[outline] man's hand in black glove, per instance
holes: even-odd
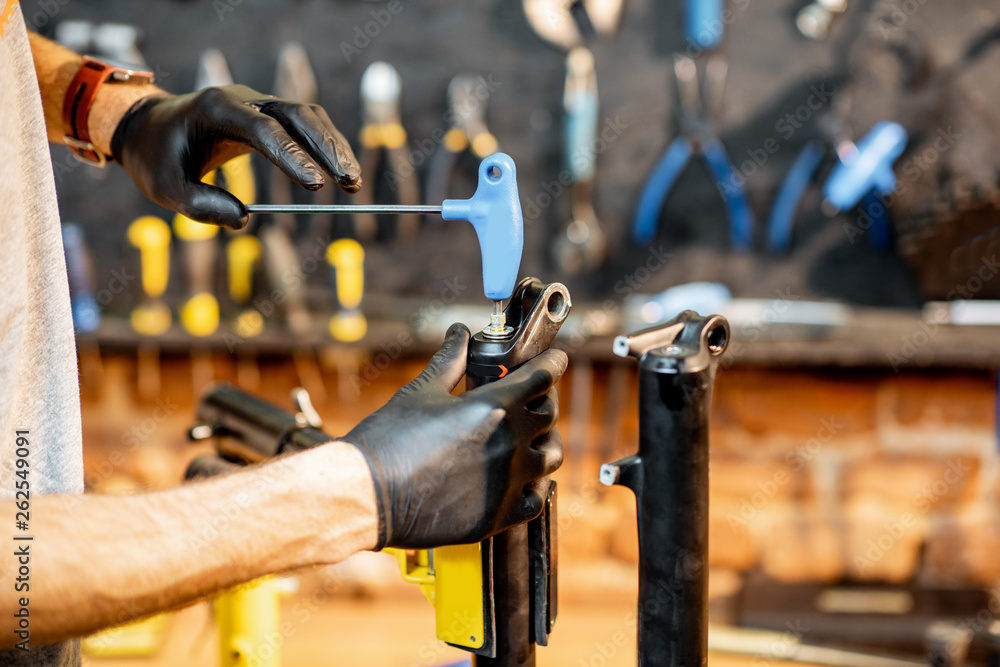
[[[561,440],[555,426],[559,414],[554,385],[566,369],[567,357],[562,351],[548,350],[502,379],[456,396],[450,394],[464,376],[470,332],[463,325],[452,325],[444,343],[420,376],[399,390],[387,404],[364,420],[341,440],[354,444],[364,454],[372,473],[379,512],[378,550],[385,547],[423,548],[480,541],[507,528],[535,517],[541,512],[547,484],[541,479],[555,471],[562,462]]]
[[[268,96],[241,85],[231,85],[178,96],[154,96],[141,100],[119,121],[111,142],[112,155],[128,172],[139,190],[151,200],[195,220],[238,229],[247,225],[248,213],[241,202],[225,190],[200,182],[205,174],[236,156],[255,150],[261,153],[295,182],[314,191],[325,184],[324,171],[345,191],[353,194],[361,188],[360,167],[348,143],[320,106],[301,104]]]

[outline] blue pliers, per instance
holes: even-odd
[[[743,180],[737,173],[727,152],[716,135],[700,89],[695,61],[686,55],[675,55],[674,72],[676,77],[680,102],[678,122],[680,133],[671,143],[642,190],[633,224],[633,240],[640,245],[646,245],[654,239],[662,206],[679,177],[695,153],[700,154],[706,161],[726,206],[731,228],[731,242],[735,251],[746,252],[751,248],[754,217],[743,187]],[[713,106],[717,105],[725,75],[725,62],[718,58],[710,58],[705,71],[706,89]]]
[[[892,166],[905,149],[908,139],[905,129],[897,123],[881,120],[856,145],[846,141],[837,142],[836,162],[823,187],[824,207],[831,213],[850,209],[860,205],[864,222],[867,226],[871,247],[884,253],[891,247],[891,230],[884,199],[897,186]],[[775,253],[786,252],[790,246],[794,217],[805,191],[817,175],[831,150],[822,141],[812,140],[805,145],[790,170],[777,194],[768,225],[768,248]]]

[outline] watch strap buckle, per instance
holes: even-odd
[[[64,135],[63,140],[66,145],[74,156],[83,163],[102,168],[107,164],[108,158],[102,153],[96,150],[94,144],[89,141],[84,141],[68,135]]]

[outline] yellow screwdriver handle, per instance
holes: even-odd
[[[359,307],[363,296],[364,282],[364,260],[365,252],[361,244],[352,239],[338,239],[329,245],[327,251],[327,262],[336,269],[336,289],[338,301],[343,309],[355,309]]]
[[[166,222],[155,216],[143,216],[132,222],[127,229],[127,236],[129,243],[140,250],[141,280],[143,290],[148,297],[156,299],[164,294],[169,278],[169,265],[171,232]]]
[[[232,237],[227,246],[228,285],[230,297],[235,303],[242,304],[248,302],[252,295],[253,281],[253,271],[261,256],[261,244],[257,237],[246,234]]]
[[[367,321],[360,308],[364,287],[364,250],[360,243],[351,239],[338,239],[329,245],[327,251],[327,260],[336,271],[336,288],[337,298],[341,309],[330,318],[329,329],[331,336],[336,340],[349,343],[361,340],[367,332]]]

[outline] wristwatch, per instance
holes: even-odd
[[[65,131],[64,142],[78,159],[86,163],[103,167],[110,158],[95,149],[87,127],[89,115],[93,102],[100,87],[107,82],[119,82],[149,84],[153,84],[153,72],[136,67],[85,56],[66,93],[63,109],[63,119]]]

